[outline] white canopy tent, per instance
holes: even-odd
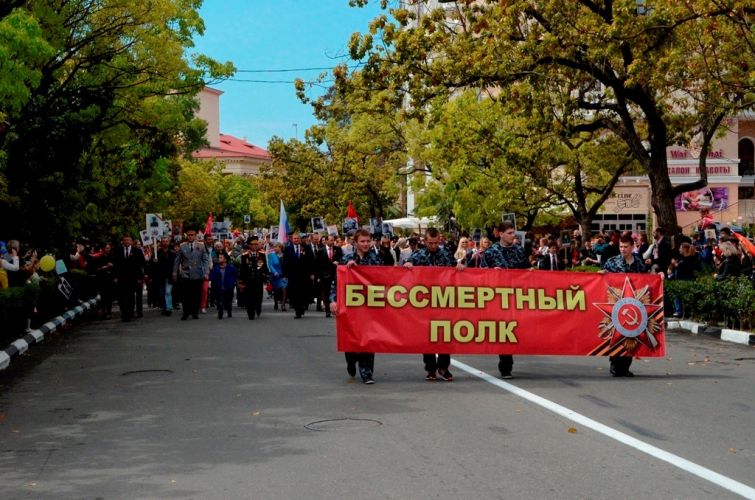
[[[429,227],[437,225],[437,217],[405,217],[391,220],[383,220],[383,223],[392,224],[393,228],[410,229],[425,229]]]

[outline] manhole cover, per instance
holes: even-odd
[[[382,426],[382,422],[376,420],[368,419],[341,418],[339,419],[331,419],[318,421],[310,423],[304,426],[306,429],[314,431],[339,431],[358,430]]]
[[[175,373],[171,370],[163,369],[150,369],[148,370],[141,370],[129,371],[122,373],[122,376],[125,376],[139,374],[164,373]]]

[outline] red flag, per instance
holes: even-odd
[[[348,206],[347,213],[347,217],[355,219],[358,223],[359,218],[355,209],[351,201],[350,201]]]
[[[210,211],[205,227],[204,231],[204,235],[211,235],[212,233],[213,217],[211,212]]]
[[[740,246],[748,252],[753,256],[755,256],[755,245],[751,242],[744,236],[738,233],[733,232],[734,236],[739,240]]]

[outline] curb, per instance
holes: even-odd
[[[27,333],[0,352],[0,371],[5,369],[10,365],[11,358],[27,351],[31,344],[43,342],[45,335],[51,333],[69,321],[86,312],[96,305],[101,298],[98,294],[96,297],[54,318],[40,327]]]
[[[685,330],[693,334],[701,334],[725,341],[750,346],[755,346],[755,334],[748,332],[710,326],[703,324],[690,321],[680,320],[666,320],[666,329],[680,329]]]

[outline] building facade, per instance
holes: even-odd
[[[755,147],[755,113],[744,113],[736,118],[728,119],[725,124],[726,134],[714,140],[706,161],[708,184],[705,188],[684,193],[675,199],[678,223],[686,234],[696,229],[701,217],[701,211],[707,209],[715,221],[724,225],[745,226],[755,224],[755,167],[753,158]],[[595,219],[591,228],[595,231],[616,229],[638,231],[645,230],[652,215],[652,207],[650,203],[651,189],[647,176],[626,176],[619,180],[612,196]],[[671,146],[666,149],[669,173],[673,186],[693,182],[699,179],[699,152],[692,149],[678,146]]]
[[[258,175],[261,167],[270,163],[271,159],[269,152],[248,142],[244,139],[220,133],[220,101],[221,91],[206,87],[198,95],[200,105],[197,116],[207,122],[207,138],[209,146],[198,150],[191,154],[193,158],[201,160],[215,160],[221,162],[224,166],[223,173],[239,175]]]

